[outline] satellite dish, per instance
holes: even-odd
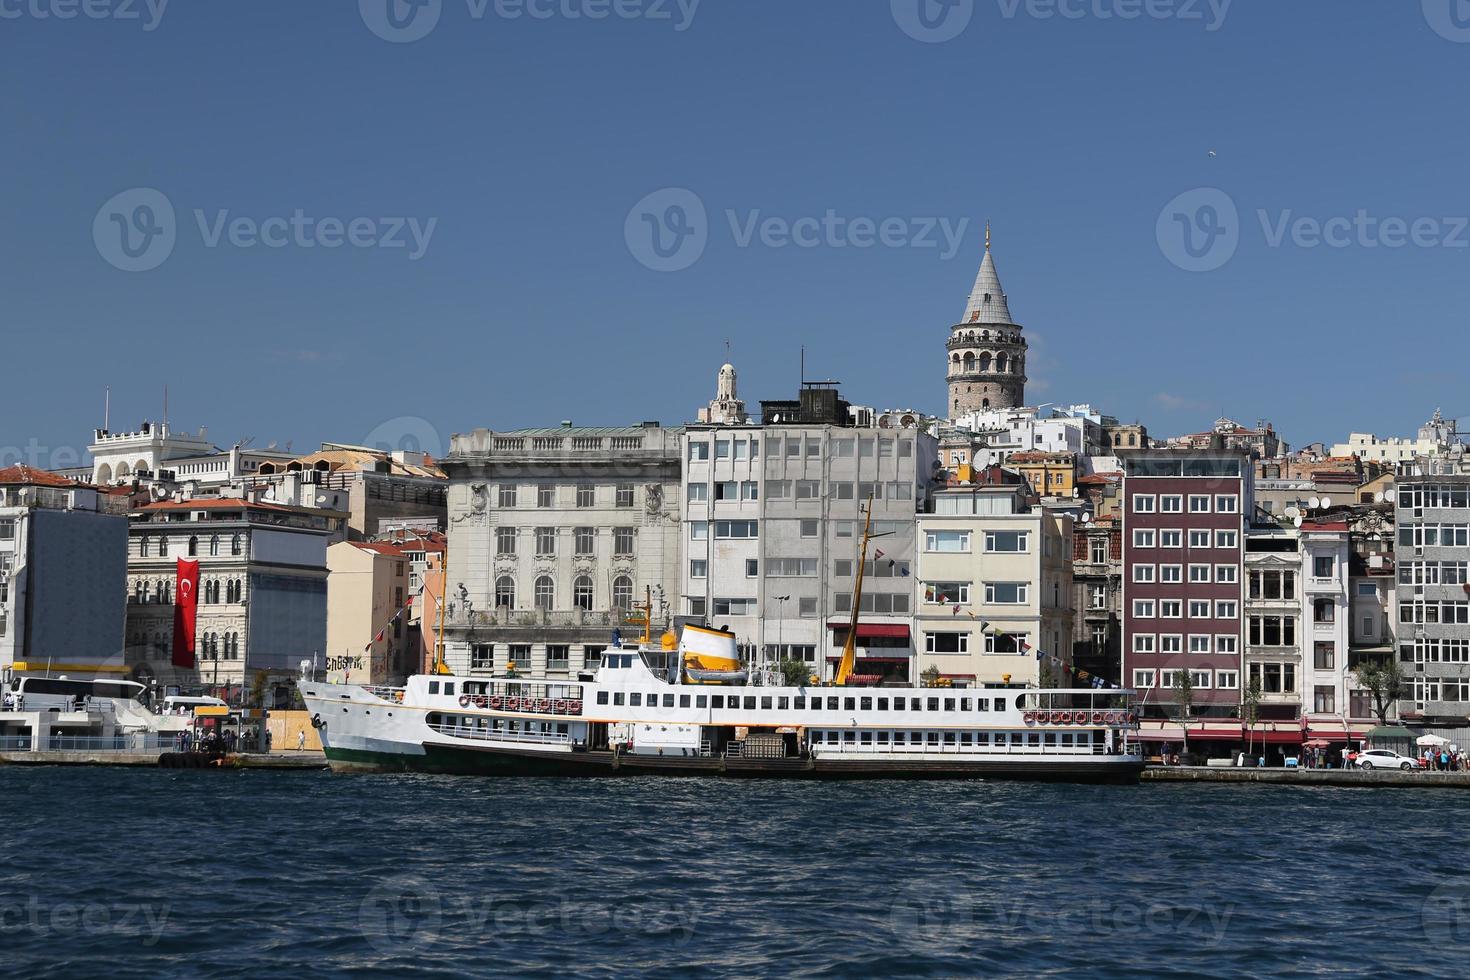
[[[1309,510],[1317,510],[1321,505],[1321,499],[1315,496],[1309,499],[1307,503]]]
[[[1304,523],[1304,519],[1301,515],[1297,515],[1293,520],[1293,525],[1298,528],[1302,527]]]
[[[1376,493],[1374,498],[1376,503],[1384,503],[1386,500],[1386,494],[1383,490]]]
[[[1332,501],[1330,496],[1323,496],[1320,501],[1321,507],[1326,510],[1332,506]]]
[[[1091,519],[1091,515],[1087,513],[1083,513],[1080,518],[1081,522],[1085,524],[1090,522]]]
[[[1301,515],[1300,509],[1294,505],[1286,507],[1284,514],[1288,519],[1294,519]]]

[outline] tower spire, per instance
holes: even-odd
[[[987,219],[985,229],[985,235],[984,248],[986,252],[989,252],[991,248],[991,227],[989,219]]]

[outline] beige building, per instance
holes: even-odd
[[[1025,486],[987,486],[941,490],[933,496],[933,512],[918,517],[916,568],[916,646],[920,673],[933,667],[957,685],[1065,685],[1070,682],[1052,657],[1071,664],[1073,523],[1071,516],[1030,506]]]
[[[325,668],[329,679],[340,683],[399,684],[418,669],[417,642],[410,628],[410,610],[405,607],[410,598],[411,563],[406,549],[396,544],[377,542],[339,542],[327,548],[327,642]]]

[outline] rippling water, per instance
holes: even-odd
[[[0,871],[0,962],[10,976],[219,976],[324,973],[736,976],[1027,975],[1221,977],[1326,973],[1464,975],[1470,959],[1470,879],[1462,847],[1470,796],[1459,791],[1216,786],[1078,787],[991,783],[799,783],[686,780],[478,780],[436,777],[0,767],[6,851]]]

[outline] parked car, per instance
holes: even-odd
[[[1378,768],[1408,770],[1424,768],[1422,762],[1418,759],[1404,756],[1394,751],[1386,749],[1369,749],[1358,754],[1356,765],[1365,770]]]

